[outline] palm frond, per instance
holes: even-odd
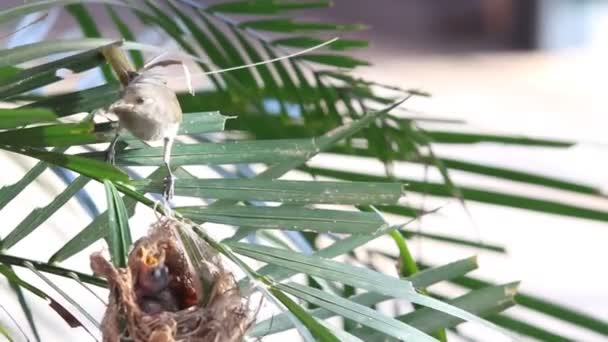
[[[456,326],[466,319],[504,327],[528,336],[549,339],[563,336],[500,313],[515,302],[544,314],[608,336],[606,322],[526,294],[516,294],[517,283],[497,285],[464,276],[477,267],[473,258],[416,272],[401,279],[329,259],[346,254],[376,238],[391,232],[404,245],[410,236],[504,253],[502,247],[439,234],[424,233],[387,225],[380,215],[384,213],[413,218],[427,213],[418,206],[398,202],[404,192],[446,197],[600,221],[608,220],[608,211],[537,198],[526,193],[508,193],[457,184],[450,177],[451,170],[603,198],[600,189],[554,177],[435,155],[433,148],[439,144],[465,144],[472,147],[480,143],[550,148],[570,148],[576,142],[473,131],[460,124],[449,130],[418,125],[431,117],[411,118],[396,108],[404,102],[394,99],[427,93],[388,86],[352,77],[346,69],[370,64],[346,54],[350,49],[367,46],[367,42],[355,39],[341,39],[326,46],[324,50],[285,61],[207,76],[211,87],[199,90],[195,96],[180,94],[179,99],[185,115],[179,134],[190,139],[174,147],[172,162],[180,176],[176,189],[177,195],[214,201],[211,205],[176,207],[175,214],[192,219],[197,233],[241,268],[248,278],[263,284],[256,288],[285,312],[256,326],[249,336],[258,337],[296,326],[306,340],[361,340],[400,338],[431,339],[430,334]],[[0,270],[15,288],[37,338],[21,288],[48,300],[46,293],[17,278],[11,267],[25,267],[42,279],[49,273],[104,287],[102,279],[58,265],[104,237],[109,241],[114,262],[123,266],[130,241],[128,222],[138,202],[153,208],[154,202],[144,194],[160,192],[163,169],[132,181],[123,170],[132,171],[135,166],[162,166],[161,148],[143,145],[127,135],[127,148],[116,157],[119,170],[102,162],[103,154],[89,145],[111,141],[114,127],[106,122],[64,123],[62,118],[81,112],[92,112],[115,101],[121,90],[99,50],[115,41],[106,38],[98,19],[90,14],[90,6],[103,5],[136,66],[144,64],[144,52],[160,52],[164,48],[138,43],[132,19],[172,40],[203,72],[251,63],[288,54],[288,48],[308,48],[324,41],[323,37],[366,28],[362,25],[304,21],[297,18],[298,10],[329,7],[330,1],[236,1],[207,6],[188,0],[163,2],[145,1],[143,6],[111,0],[86,1],[57,0],[26,4],[0,12],[0,23],[48,8],[65,6],[87,38],[41,42],[0,51],[0,99],[16,106],[0,112],[0,148],[41,160],[16,183],[0,188],[0,209],[6,205],[53,164],[74,171],[81,175],[44,208],[36,209],[3,238]],[[33,239],[46,221],[92,179],[106,183],[109,207],[43,263],[9,254],[10,248],[26,237]],[[386,164],[386,177],[305,165],[313,157],[324,152],[368,157]],[[100,67],[104,70],[105,85],[51,95],[33,95],[28,92],[63,81],[56,71],[63,68],[78,73]],[[267,167],[253,176],[234,179],[201,179],[182,166],[255,164],[263,163]],[[393,177],[389,165],[398,161],[433,168],[442,174],[441,182]],[[412,312],[390,318],[371,309],[375,304],[401,297],[433,308],[415,307]],[[465,287],[469,292],[457,298],[432,297],[415,292],[442,281]],[[312,239],[313,255],[288,249],[293,243],[284,243],[284,230],[301,231]],[[239,227],[231,238],[218,243],[201,226],[208,221]],[[203,143],[201,135],[226,129],[247,131],[247,139]],[[295,181],[278,179],[294,170],[341,181]],[[313,239],[328,232],[346,234],[326,248],[317,249]],[[249,234],[282,245],[280,249],[240,241]],[[350,295],[318,290],[343,288],[345,284],[368,292]],[[248,255],[268,263],[256,271],[236,254]],[[346,330],[329,325],[324,319],[337,315],[347,319]],[[21,64],[67,52],[74,54],[24,68]],[[300,272],[312,280],[307,286],[285,281]],[[381,213],[360,211],[352,205],[375,205]],[[348,206],[348,210],[314,206],[320,204]],[[297,303],[298,299],[320,307],[311,309]],[[70,310],[54,308],[65,320]],[[228,121],[218,110],[239,117]],[[86,147],[85,152],[68,150],[72,146]],[[71,309],[87,312],[72,300]],[[232,17],[241,14],[248,15],[246,22]],[[252,283],[242,278],[240,286],[248,288]]]

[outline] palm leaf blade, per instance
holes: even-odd
[[[125,205],[111,181],[104,181],[104,186],[106,190],[106,196],[108,204],[108,242],[110,253],[113,262],[115,266],[125,268],[127,265],[127,255],[132,242],[129,225],[128,224],[128,214]]]
[[[303,299],[309,302],[334,312],[345,318],[347,318],[366,326],[402,340],[413,341],[436,341],[433,338],[409,326],[391,318],[365,306],[357,304],[341,297],[324,292],[320,290],[290,282],[286,284],[281,284],[279,288],[288,293]]]
[[[203,198],[212,198],[238,200],[256,200],[289,203],[319,203],[342,204],[384,204],[395,203],[402,196],[402,184],[398,183],[344,182],[320,182],[273,180],[241,179],[195,179],[189,180],[177,179],[175,189],[177,195],[193,196]],[[136,189],[145,192],[162,192],[162,183],[146,180],[133,183]]]
[[[211,222],[237,226],[255,227],[261,229],[273,229],[304,230],[353,234],[373,233],[385,227],[384,221],[377,214],[370,213],[288,207],[225,206],[209,206],[207,207],[181,207],[176,209],[183,215],[198,222]]]
[[[37,228],[41,225],[52,215],[64,205],[74,194],[82,189],[90,180],[86,177],[80,176],[73,181],[67,188],[45,207],[35,209],[10,232],[2,241],[2,247],[6,249],[11,247],[33,232]]]
[[[424,288],[439,282],[455,278],[463,275],[475,269],[477,265],[475,258],[468,258],[453,263],[422,271],[407,278],[417,288]],[[290,321],[285,317],[279,315],[269,319],[257,323],[253,330],[248,334],[253,337],[260,337],[263,335],[282,331],[292,327]],[[392,296],[386,296],[372,292],[367,292],[349,297],[352,302],[367,306],[372,306],[383,301],[392,299]],[[336,315],[332,312],[323,308],[318,308],[310,312],[313,316],[322,319],[326,319]]]

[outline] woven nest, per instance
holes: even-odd
[[[115,268],[99,253],[92,254],[90,259],[93,272],[108,280],[110,291],[108,305],[102,323],[103,342],[128,341],[142,342],[197,341],[241,341],[246,331],[251,325],[253,321],[250,317],[247,303],[241,295],[231,274],[224,269],[218,256],[202,239],[180,239],[187,230],[174,220],[167,219],[160,221],[151,227],[148,235],[137,241],[129,255],[128,268]],[[189,253],[184,253],[187,246]]]

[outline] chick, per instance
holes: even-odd
[[[199,278],[199,270],[194,268],[177,237],[175,227],[164,226],[154,230],[134,243],[133,249],[129,255],[128,267],[132,276],[132,289],[141,310],[150,314],[165,311],[179,311],[199,304],[204,296],[201,282]]]
[[[155,314],[168,311],[173,312],[178,311],[179,307],[175,296],[168,287],[170,279],[167,267],[163,265],[149,268],[142,270],[139,274],[136,290],[136,294],[139,307],[145,312],[149,314]]]
[[[155,314],[167,311],[174,312],[179,310],[178,300],[169,286],[171,280],[171,276],[167,267],[164,262],[164,253],[158,258],[154,256],[147,250],[143,247],[138,247],[141,249],[136,253],[140,257],[135,270],[136,274],[134,288],[136,296],[137,302],[141,310],[149,314]]]

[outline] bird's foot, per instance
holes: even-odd
[[[115,165],[115,151],[113,148],[109,148],[105,153],[105,161],[111,164],[111,165]]]
[[[163,183],[164,187],[163,195],[167,201],[173,198],[175,190],[175,180],[176,178],[171,171],[164,179]]]

